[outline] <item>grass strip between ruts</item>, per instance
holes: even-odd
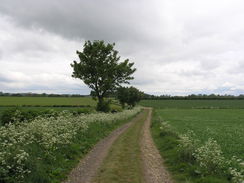
[[[132,124],[132,126],[127,129],[114,143],[111,148],[107,156],[102,164],[100,169],[95,179],[95,182],[100,183],[133,183],[140,183],[144,182],[142,174],[143,174],[140,146],[139,141],[140,141],[141,131],[148,112],[145,110],[141,115],[139,119]]]

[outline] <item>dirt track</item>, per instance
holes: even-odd
[[[69,174],[68,179],[63,183],[94,183],[92,181],[96,174],[101,164],[108,153],[110,148],[115,140],[130,127],[132,123],[136,122],[143,114],[141,113],[136,117],[128,123],[119,128],[112,132],[109,136],[102,140],[85,156],[74,170]],[[156,147],[155,146],[150,133],[151,116],[152,110],[151,108],[146,108],[149,112],[146,120],[144,123],[141,133],[142,136],[140,142],[139,141],[141,147],[142,161],[144,175],[142,175],[144,178],[146,183],[172,183],[172,181],[169,174],[163,166],[163,162],[161,157]]]
[[[146,183],[171,183],[173,182],[168,172],[164,167],[163,165],[163,161],[155,145],[151,136],[150,130],[151,118],[152,109],[148,107],[149,113],[145,122],[144,121],[144,126],[142,130],[142,137],[140,143],[141,147],[142,157],[144,168],[144,175]]]
[[[80,162],[76,168],[72,170],[68,178],[64,183],[91,183],[93,178],[95,175],[103,160],[106,156],[109,150],[109,149],[115,140],[127,129],[128,129],[133,122],[137,121],[137,117],[138,119],[142,113],[136,117],[128,123],[119,128],[114,131],[107,137],[102,140],[97,144],[94,147]]]

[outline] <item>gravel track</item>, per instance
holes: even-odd
[[[163,161],[159,153],[159,152],[154,143],[150,132],[151,118],[152,110],[151,108],[147,108],[148,111],[149,109],[149,113],[147,118],[144,124],[144,126],[142,130],[142,137],[140,143],[141,147],[142,157],[144,168],[143,166],[144,171],[144,175],[146,183],[173,183],[172,179],[171,179],[170,175],[166,169],[163,164]]]
[[[94,147],[80,162],[77,167],[72,170],[67,180],[62,183],[93,183],[92,179],[93,180],[101,164],[108,153],[110,148],[115,140],[130,127],[132,123],[136,122],[144,113],[141,113],[138,115],[129,122],[125,124],[119,128],[115,130],[107,137],[97,143]],[[139,142],[141,149],[142,163],[144,175],[143,174],[146,183],[173,183],[172,179],[171,179],[170,175],[164,166],[163,161],[155,145],[151,136],[150,129],[152,109],[150,108],[144,108],[149,111],[146,121],[144,123],[141,133],[141,138]]]
[[[93,183],[91,182],[99,168],[103,160],[106,156],[107,155],[110,148],[113,143],[124,131],[130,127],[133,122],[137,121],[137,119],[143,114],[141,113],[134,118],[129,122],[127,123],[115,130],[107,137],[98,142],[94,147],[80,162],[77,166],[77,167],[72,170],[67,180],[62,183]]]

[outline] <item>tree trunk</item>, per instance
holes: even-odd
[[[96,110],[98,111],[105,112],[109,112],[110,111],[109,102],[108,104],[105,100],[104,102],[104,98],[102,97],[98,97],[98,101]]]

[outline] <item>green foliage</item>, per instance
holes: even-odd
[[[69,109],[63,108],[58,109],[60,110],[55,110],[51,108],[40,108],[42,109],[36,108],[30,108],[26,109],[22,107],[12,107],[14,108],[9,108],[3,111],[1,116],[0,117],[0,126],[3,125],[16,122],[27,122],[33,120],[37,117],[39,116],[48,117],[54,117],[58,116],[58,114],[64,111],[66,111],[72,113],[73,115],[86,114],[91,113],[91,109],[87,108],[67,108]]]
[[[128,93],[128,89],[125,87],[119,87],[117,90],[117,97],[119,101],[122,106],[122,108],[125,108],[125,104],[126,104],[128,99],[127,99],[129,94]]]
[[[20,108],[11,108],[6,110],[2,113],[1,118],[0,120],[2,125],[7,125],[5,124],[13,123],[17,121],[18,122],[28,121],[32,120],[38,116],[42,115],[49,116],[54,116],[58,113],[52,110],[44,110],[40,111],[36,110],[23,110]]]
[[[198,139],[196,135],[193,131],[187,131],[187,133],[183,134],[179,134],[179,143],[180,141],[179,147],[179,151],[182,158],[187,161],[193,161],[195,159],[193,155],[193,154],[199,146],[200,145],[200,141]]]
[[[108,93],[112,91],[123,83],[128,83],[129,80],[133,79],[132,75],[136,69],[132,68],[135,63],[129,63],[128,59],[122,62],[119,62],[120,58],[118,55],[118,51],[114,50],[115,44],[105,44],[104,41],[96,41],[92,42],[87,40],[84,45],[83,52],[77,51],[78,57],[79,55],[80,62],[74,61],[71,65],[73,72],[72,77],[81,79],[87,86],[93,90],[93,96],[96,96],[99,101],[97,108],[99,110],[107,109],[99,106],[103,106],[104,99],[108,94]]]
[[[12,123],[14,121],[13,117],[17,109],[15,108],[11,108],[13,109],[8,109],[4,111],[3,112],[1,116],[0,123],[1,121],[1,125],[0,126],[3,125],[10,123]]]
[[[218,95],[212,94],[208,95],[204,94],[193,94],[186,96],[179,96],[163,95],[157,96],[159,95],[154,95],[146,94],[146,92],[143,96],[143,99],[150,100],[242,100],[244,99],[244,95],[242,94],[238,96],[230,95]]]
[[[99,100],[96,108],[97,111],[109,112],[110,110],[110,100],[105,101],[103,100]]]
[[[118,88],[117,93],[117,97],[121,104],[124,109],[125,105],[126,104],[127,104],[131,107],[134,107],[140,100],[142,96],[142,92],[140,92],[137,88],[130,86],[132,87],[122,87]]]

